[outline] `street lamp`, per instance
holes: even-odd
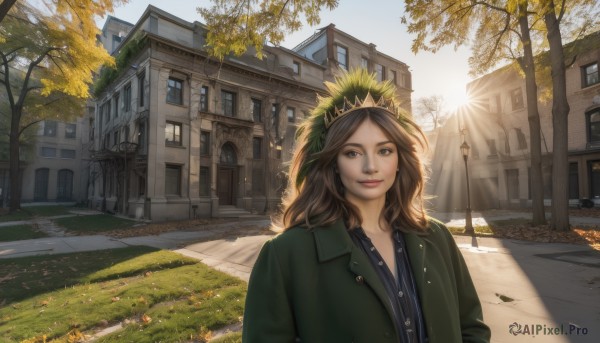
[[[465,233],[470,235],[474,237],[474,229],[472,223],[472,219],[470,201],[470,192],[469,175],[467,162],[469,156],[470,148],[465,139],[460,147],[461,152],[464,160],[465,166],[466,175],[467,195],[467,203],[465,223]]]

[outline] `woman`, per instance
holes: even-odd
[[[248,343],[287,342],[331,343],[336,342],[489,342],[490,330],[483,322],[481,305],[464,261],[451,236],[442,223],[426,216],[423,205],[424,170],[417,148],[425,141],[421,130],[396,107],[393,85],[378,82],[364,70],[357,70],[326,84],[331,95],[322,99],[309,118],[300,126],[297,146],[290,168],[290,185],[284,202],[282,220],[283,232],[265,244],[251,273],[244,318],[243,341]]]

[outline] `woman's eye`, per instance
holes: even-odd
[[[380,154],[385,156],[390,154],[394,152],[393,151],[391,148],[384,148],[380,150]]]
[[[358,156],[358,152],[354,151],[348,151],[344,153],[345,156],[353,158],[353,157],[357,157]]]

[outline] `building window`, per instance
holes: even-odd
[[[41,150],[41,156],[51,158],[56,157],[56,149],[54,148],[46,147],[42,147]]]
[[[125,142],[129,142],[130,132],[130,128],[129,124],[126,124],[124,128],[124,140]]]
[[[67,123],[66,125],[65,123],[65,138],[69,139],[73,139],[76,138],[76,124],[71,123]]]
[[[209,100],[208,93],[209,91],[207,86],[203,86],[201,87],[200,102],[200,111],[207,112],[208,112],[208,104]]]
[[[519,199],[519,169],[508,169],[505,170],[507,190],[507,196],[508,200],[515,200]]]
[[[210,132],[205,131],[201,131],[200,136],[200,155],[202,156],[206,156],[210,155]]]
[[[209,167],[203,166],[201,167],[200,168],[200,173],[199,177],[200,177],[199,183],[200,191],[199,195],[202,196],[210,196],[210,176],[209,171],[210,171]]]
[[[260,137],[254,137],[253,140],[253,158],[256,159],[261,159],[262,157],[262,138]]]
[[[139,107],[144,107],[145,103],[145,86],[144,88],[145,80],[145,72],[144,72],[138,75],[138,91]]]
[[[36,169],[35,173],[34,190],[34,201],[47,201],[48,186],[49,174],[49,168],[39,168],[41,169]]]
[[[146,128],[145,121],[140,121],[137,123],[138,135],[137,140],[138,146],[138,150],[141,154],[145,154],[146,152]]]
[[[598,83],[599,82],[599,78],[598,63],[594,63],[589,65],[582,67],[582,81],[583,87],[587,87]]]
[[[376,76],[378,82],[381,82],[385,80],[385,70],[384,66],[380,64],[376,64],[375,66]]]
[[[586,114],[586,118],[588,129],[588,141],[591,143],[596,142],[600,142],[600,109],[597,109],[592,112]]]
[[[104,145],[105,149],[109,149],[110,147],[110,133],[106,133],[104,141]]]
[[[401,73],[402,82],[402,86],[409,89],[411,88],[411,79],[410,74],[406,73]]]
[[[165,141],[167,145],[172,145],[181,146],[182,141],[181,138],[181,134],[182,124],[180,123],[170,122],[166,122],[165,133]]]
[[[364,70],[368,70],[369,60],[365,57],[363,57],[365,56],[361,57],[361,68],[366,69]]]
[[[50,120],[46,120],[44,124],[44,136],[54,137],[56,136],[57,126],[57,122],[55,121]]]
[[[131,83],[129,83],[124,87],[123,96],[123,102],[125,114],[131,111],[131,95],[132,97],[131,90]]]
[[[253,121],[257,123],[262,122],[262,101],[257,99],[252,98],[252,111]]]
[[[116,119],[119,115],[119,93],[115,94],[113,98],[114,110],[114,116]]]
[[[222,107],[223,115],[231,117],[235,117],[235,93],[230,92],[226,91],[222,91],[221,94]]]
[[[71,200],[72,196],[73,184],[73,175],[74,175],[73,171],[66,169],[62,169],[58,171],[57,178],[57,200],[62,201],[67,201]]]
[[[488,153],[488,158],[497,158],[497,154],[496,141],[493,139],[487,139],[486,142],[488,146],[489,154]]]
[[[296,75],[300,75],[301,70],[301,66],[299,62],[295,61],[293,61],[293,65],[292,70],[293,68],[293,73]]]
[[[512,110],[518,110],[524,108],[524,103],[522,91],[520,87],[511,91],[511,96]]]
[[[174,195],[181,196],[181,165],[173,165],[167,164],[165,172],[165,195]]]
[[[527,143],[526,138],[524,134],[520,128],[515,128],[518,144],[518,149],[520,150],[527,149]]]
[[[115,132],[114,130],[113,137],[113,146],[117,146],[120,142],[119,132],[117,129]]]
[[[396,71],[392,71],[394,70],[390,71],[390,79],[392,83],[392,84],[397,85],[397,75]]]
[[[182,99],[183,99],[182,91],[183,83],[181,80],[173,78],[169,78],[168,80],[167,91],[167,102],[175,104],[182,105],[183,103]]]
[[[60,152],[61,158],[70,159],[75,159],[76,157],[76,151],[71,149],[61,149]]]
[[[292,122],[291,123],[295,122],[295,109],[290,107],[288,107],[287,110],[287,116],[288,122]]]
[[[337,48],[337,60],[339,67],[345,70],[348,70],[348,52],[347,48],[338,45]]]

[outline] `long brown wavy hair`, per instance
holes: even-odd
[[[274,230],[283,231],[299,225],[309,229],[320,226],[326,226],[343,219],[348,228],[352,229],[361,225],[362,219],[359,210],[345,199],[343,186],[340,177],[334,170],[338,154],[345,143],[361,124],[368,119],[380,127],[397,149],[399,171],[393,184],[386,194],[386,203],[381,215],[385,222],[406,232],[424,233],[427,229],[427,218],[423,203],[426,174],[422,155],[427,146],[427,141],[421,129],[405,114],[401,125],[393,115],[384,109],[373,107],[365,107],[347,114],[335,122],[326,132],[323,149],[315,154],[310,152],[309,144],[310,128],[305,127],[298,138],[288,174],[290,182],[284,195],[280,217],[274,220]],[[311,165],[304,178],[300,178],[301,182],[294,182],[303,166],[309,162]]]

